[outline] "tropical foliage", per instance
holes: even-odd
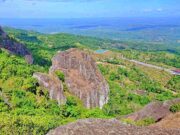
[[[98,118],[104,118],[119,117],[134,112],[154,100],[158,100],[162,101],[174,98],[180,97],[179,76],[173,76],[168,74],[163,71],[152,71],[147,68],[137,66],[120,58],[108,56],[107,57],[97,58],[99,63],[98,66],[100,70],[109,84],[110,88],[110,98],[108,104],[105,105],[101,111],[99,108],[89,109],[84,108],[82,102],[77,98],[68,93],[66,85],[64,88],[65,93],[67,97],[67,101],[65,105],[59,106],[56,101],[49,99],[48,92],[40,88],[36,80],[32,76],[34,72],[48,72],[48,70],[51,65],[51,60],[55,53],[73,47],[77,47],[93,53],[93,49],[104,48],[112,48],[118,41],[105,40],[87,37],[64,34],[49,35],[32,32],[23,31],[23,30],[6,29],[10,35],[11,39],[18,41],[26,45],[32,53],[35,60],[34,65],[29,65],[25,62],[24,58],[10,54],[4,50],[0,50],[0,134],[37,134],[39,135],[47,133],[51,129],[63,124],[82,118],[87,118],[91,117]],[[122,54],[128,58],[132,58],[140,60],[144,60],[151,63],[160,64],[167,67],[175,67],[179,68],[179,55],[166,52],[144,52],[132,50],[120,50],[114,49],[113,53],[122,55]],[[141,125],[147,125],[154,122],[152,119],[146,119],[136,124]],[[60,72],[56,72],[57,75],[62,82],[64,82],[64,74]],[[177,110],[177,105],[170,108],[173,112]],[[126,49],[121,47],[120,47],[122,49]]]

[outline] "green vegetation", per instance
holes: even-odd
[[[55,53],[60,50],[65,50],[72,47],[97,49],[101,48],[118,51],[119,50],[124,50],[119,52],[123,53],[122,54],[128,58],[131,58],[150,63],[163,66],[171,66],[179,68],[180,59],[179,54],[180,56],[180,49],[178,46],[174,46],[170,45],[145,42],[127,41],[120,41],[104,39],[93,38],[91,37],[80,36],[69,34],[54,34],[52,35],[42,34],[34,32],[30,32],[22,30],[17,30],[9,28],[5,28],[5,29],[10,35],[10,37],[12,37],[18,41],[23,43],[27,45],[27,46],[32,52],[35,57],[35,63],[41,65],[46,66],[50,66],[51,64],[51,60],[50,60]]]
[[[100,64],[99,67],[102,73],[108,81],[110,86],[110,99],[107,105],[105,105],[103,109],[105,113],[106,114],[112,116],[116,116],[128,114],[138,110],[147,104],[154,100],[158,100],[162,101],[167,100],[178,97],[180,95],[175,95],[169,90],[168,90],[166,86],[159,83],[153,79],[144,72],[140,68],[136,67],[134,67],[134,65],[129,64],[124,61],[120,61],[121,65],[121,66],[114,64],[116,65],[104,65]],[[138,89],[139,91],[140,90],[144,93],[142,94],[137,94]]]
[[[180,68],[180,54],[166,52],[164,51],[141,51],[131,50],[127,50],[125,51],[121,51],[122,54],[126,57],[131,59],[135,59],[140,61],[153,64],[166,67],[173,67]]]
[[[136,125],[139,126],[148,126],[155,123],[155,120],[152,118],[145,118],[147,119],[140,120],[136,122]]]
[[[122,119],[122,121],[128,124],[130,124],[138,126],[148,126],[155,123],[155,120],[152,118],[145,118],[147,119],[143,119],[138,121],[133,121],[130,119]]]
[[[90,36],[103,38],[112,39],[116,40],[114,46],[118,49],[128,49],[148,51],[166,51],[176,53],[180,52],[180,44],[179,40],[180,34],[180,27],[166,26],[168,27],[162,27],[158,25],[158,27],[152,27],[146,28],[139,26],[125,26],[121,27],[119,26],[116,28],[105,28],[101,27],[99,30],[99,28],[87,29],[81,31],[81,29],[75,32],[73,30],[73,33],[82,34]],[[118,40],[120,41],[122,42],[118,42]],[[172,30],[173,27],[173,32]]]
[[[168,88],[174,91],[179,92],[180,90],[180,82],[179,84],[180,80],[180,76],[175,76],[173,77],[168,81],[167,86]]]
[[[101,109],[95,109],[89,110],[83,107],[82,103],[76,98],[68,94],[67,95],[67,101],[66,105],[60,106],[57,103],[57,102],[49,99],[48,92],[41,89],[38,85],[36,80],[32,78],[33,72],[45,72],[46,70],[42,67],[35,65],[28,65],[23,58],[18,57],[10,54],[4,51],[0,51],[0,128],[0,133],[3,134],[34,134],[43,135],[51,129],[63,124],[80,118],[99,117],[105,118],[109,117],[102,113]],[[63,80],[64,78],[62,73],[58,73],[58,76]]]
[[[66,34],[61,34],[49,35],[32,32],[28,32],[22,30],[6,29],[10,35],[11,39],[18,41],[26,45],[33,54],[35,61],[34,65],[28,65],[22,57],[11,55],[4,50],[0,50],[0,134],[37,134],[39,135],[47,133],[51,129],[63,124],[82,118],[106,118],[119,117],[131,113],[140,109],[147,104],[154,100],[158,100],[162,101],[174,98],[180,97],[179,76],[173,76],[163,72],[164,71],[157,71],[142,67],[133,64],[117,57],[97,58],[101,63],[97,65],[109,84],[110,88],[110,98],[108,104],[104,105],[103,109],[101,110],[97,108],[89,109],[84,108],[81,101],[77,98],[68,93],[67,87],[64,84],[64,90],[67,97],[67,104],[59,106],[57,102],[50,99],[47,91],[40,88],[36,80],[32,76],[34,72],[48,72],[48,70],[51,65],[51,58],[60,50],[65,50],[74,47],[85,49],[92,53],[91,49],[96,49],[101,48],[112,49],[115,44],[121,44],[119,41],[101,40],[94,38],[85,37]],[[117,50],[115,49],[113,53],[122,54],[128,58],[134,58],[140,60],[144,60],[148,62],[162,65],[168,67],[175,67],[179,68],[179,55],[166,52],[144,52],[132,50]],[[148,125],[154,122],[151,118],[134,123],[138,125]],[[56,74],[60,80],[64,82],[64,74],[58,71]],[[121,46],[116,46],[113,48],[126,49]],[[176,111],[178,107],[171,107],[172,111]],[[142,91],[142,93],[138,93],[138,89]]]
[[[60,71],[57,71],[55,72],[59,79],[63,82],[65,81],[65,77],[64,73]]]
[[[174,106],[173,104],[170,108],[170,111],[174,113],[179,112],[180,112],[180,104],[175,104]]]

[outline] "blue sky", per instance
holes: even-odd
[[[159,17],[174,16],[179,17],[180,15],[180,0],[0,0],[0,18],[74,18],[91,17],[95,18],[100,17]]]

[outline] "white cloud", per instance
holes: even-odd
[[[164,10],[161,8],[159,8],[155,11],[162,12]]]

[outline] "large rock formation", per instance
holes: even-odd
[[[138,127],[127,125],[121,123],[117,120],[113,119],[109,120],[103,119],[87,119],[83,120],[78,120],[77,122],[71,123],[67,125],[63,126],[61,126],[55,129],[50,131],[47,135],[178,135],[180,134],[180,130],[179,129],[169,130],[157,128],[143,127]]]
[[[67,85],[71,93],[75,95],[81,99],[87,108],[98,107],[102,108],[104,104],[106,104],[108,101],[109,87],[107,83],[101,74],[97,67],[95,62],[91,57],[91,56],[78,49],[70,49],[68,50],[63,52],[59,52],[52,60],[52,66],[50,70],[50,72],[54,72],[58,70],[61,70],[65,75],[65,82]]]
[[[5,33],[1,27],[0,28],[0,48],[3,48],[11,52],[11,53],[25,57],[26,61],[30,64],[34,63],[33,62],[33,58],[31,54],[26,47],[22,44],[17,42],[12,39]]]
[[[147,118],[152,118],[156,121],[159,121],[170,114],[171,114],[170,109],[171,106],[175,104],[180,103],[180,99],[173,99],[175,100],[170,100],[163,102],[158,101],[154,102],[151,103],[147,105],[142,109],[139,111],[134,113],[127,116],[125,117],[134,121],[136,121],[141,120]]]
[[[63,87],[62,83],[56,75],[40,73],[34,73],[33,77],[37,79],[40,85],[45,88],[49,91],[49,95],[51,99],[53,99],[57,100],[59,104],[65,104],[66,100],[65,95],[64,97]]]

